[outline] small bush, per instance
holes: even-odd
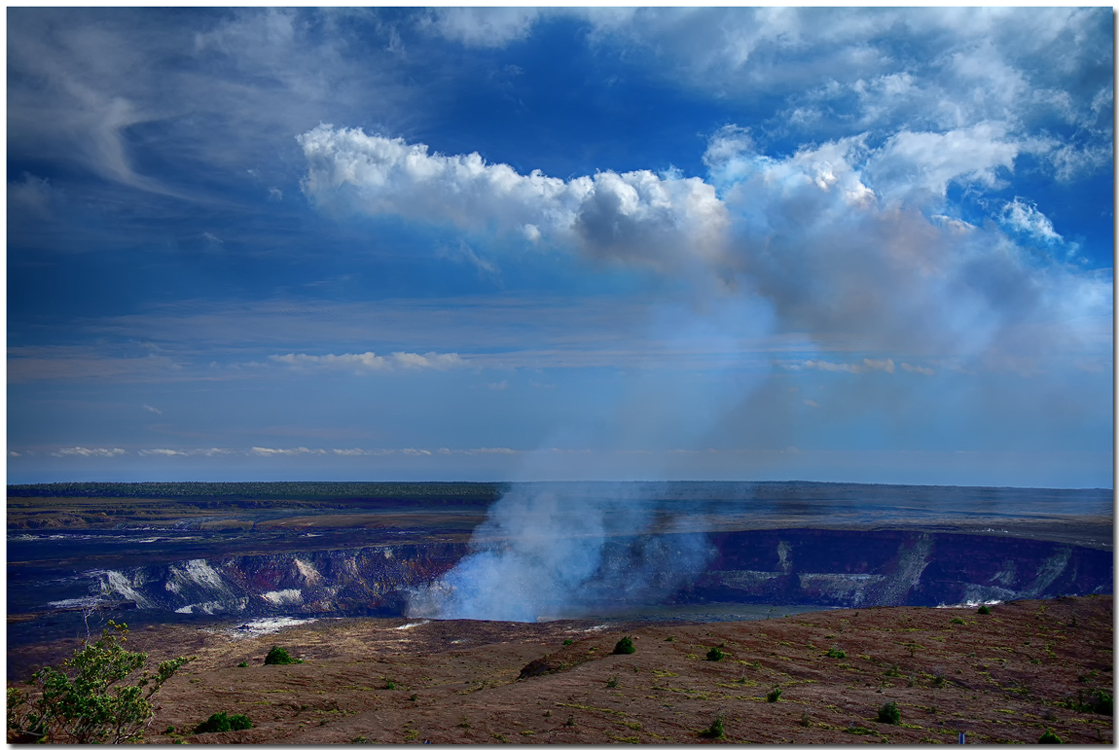
[[[1087,713],[1095,713],[1103,715],[1110,715],[1114,712],[1112,695],[1106,691],[1097,689],[1086,695],[1083,691],[1079,691],[1076,697],[1067,697],[1064,703],[1065,707],[1074,710]]]
[[[896,703],[891,701],[884,704],[878,709],[878,722],[894,725],[899,724],[901,719],[900,711]]]
[[[833,646],[828,651],[825,655],[831,658],[841,659],[845,659],[845,652],[837,647]]]
[[[1062,740],[1050,729],[1047,729],[1040,737],[1037,744],[1063,744]]]
[[[966,622],[962,619],[958,617],[955,617],[950,620],[950,624],[966,625]]]
[[[774,689],[768,692],[766,696],[768,702],[777,702],[782,694],[782,689],[774,687]]]
[[[243,661],[237,664],[238,669],[239,668],[246,668],[249,666],[247,661]]]
[[[573,645],[574,641],[571,639],[566,639],[562,642],[564,646],[568,646]]]
[[[991,615],[991,610],[985,605],[981,605],[977,611],[977,614],[982,615]]]
[[[273,646],[266,656],[264,661],[265,665],[283,665],[301,663],[301,659],[293,659],[284,648],[279,646]]]
[[[636,649],[630,637],[629,636],[625,636],[617,642],[612,653],[615,654],[631,654],[635,653]]]
[[[606,683],[607,688],[615,688],[619,686],[619,681],[617,677],[613,676],[608,680],[607,685]]]
[[[709,727],[701,732],[700,736],[713,739],[721,739],[725,737],[725,730],[721,714],[717,715]]]
[[[229,717],[225,711],[213,714],[205,721],[199,724],[194,730],[194,734],[198,734],[215,732],[236,731],[253,728],[252,722],[244,714],[235,714]]]
[[[706,659],[709,661],[717,662],[725,658],[726,654],[718,647],[713,647],[707,652]]]
[[[396,690],[396,685],[394,681],[390,679],[386,678],[385,683],[384,690]]]

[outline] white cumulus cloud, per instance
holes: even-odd
[[[531,241],[547,240],[575,244],[591,256],[641,262],[668,269],[698,259],[710,262],[722,254],[728,215],[714,188],[702,180],[641,170],[619,174],[610,170],[567,180],[546,176],[537,170],[525,175],[504,164],[488,164],[479,154],[449,155],[430,153],[426,144],[410,144],[401,139],[366,134],[361,130],[322,125],[298,137],[310,167],[302,190],[316,205],[375,214],[390,214],[451,224],[467,231],[484,231],[492,227],[507,235],[519,234]]]

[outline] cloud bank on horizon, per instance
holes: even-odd
[[[953,484],[1112,486],[1113,25],[1110,8],[1010,9],[69,9],[12,8],[8,13],[9,481],[176,478],[473,479],[604,478],[806,479]]]

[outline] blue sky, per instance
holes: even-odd
[[[776,479],[1074,487],[1113,486],[1113,20],[1111,8],[1038,9],[94,9],[7,9],[8,480],[467,479]]]

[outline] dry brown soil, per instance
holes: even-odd
[[[128,646],[159,658],[189,654],[198,657],[163,687],[148,742],[321,744],[330,743],[692,743],[715,741],[699,734],[721,715],[728,742],[831,744],[871,742],[956,744],[959,732],[966,732],[968,743],[1035,742],[1048,727],[1067,743],[1113,743],[1113,717],[1073,710],[1065,702],[1098,689],[1113,690],[1113,599],[1108,596],[1007,603],[982,616],[974,609],[880,608],[821,612],[763,621],[705,624],[610,624],[568,621],[535,624],[387,619],[324,620],[256,638],[236,638],[226,630],[205,631],[183,626],[154,626],[130,634]],[[217,711],[247,714],[256,726],[239,732],[193,735],[188,730]],[[264,655],[277,644],[305,662],[286,666],[264,666]],[[878,708],[889,700],[898,703],[901,725],[877,722]],[[631,636],[637,652],[627,656],[610,653],[622,634]],[[522,668],[535,661],[555,670],[521,679]],[[728,654],[721,662],[705,659],[713,645]],[[775,686],[782,691],[776,703],[766,699]],[[831,648],[844,651],[844,658],[828,657]]]

